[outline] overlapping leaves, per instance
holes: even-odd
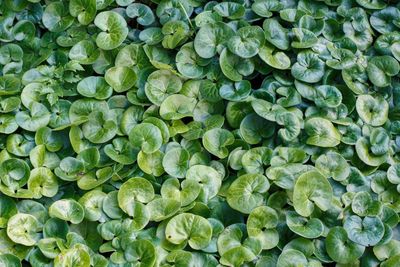
[[[400,259],[399,239],[400,145],[400,5],[393,1],[376,0],[286,1],[271,0],[197,1],[72,0],[68,1],[3,0],[0,8],[0,266],[161,266],[256,266],[397,266]]]

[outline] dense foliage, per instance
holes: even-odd
[[[387,0],[235,0],[228,1],[174,0],[135,1],[131,0],[0,0],[0,266],[109,267],[204,267],[231,266],[264,267],[373,266],[392,267],[399,266],[400,258],[400,74],[400,4]]]

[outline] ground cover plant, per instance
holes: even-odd
[[[0,0],[0,266],[81,267],[220,267],[225,266],[266,267],[307,267],[330,266],[397,267],[400,261],[400,235],[398,226],[400,206],[400,4],[387,0],[234,0],[229,1],[173,0],[136,1],[132,0]]]

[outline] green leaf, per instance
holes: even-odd
[[[294,37],[294,39],[291,43],[291,47],[301,49],[310,48],[316,45],[318,41],[318,39],[316,35],[311,31],[307,29],[303,28],[292,28],[292,32]]]
[[[307,120],[304,127],[307,134],[309,136],[306,142],[311,145],[322,147],[333,147],[337,146],[340,142],[341,136],[339,132],[330,121],[319,117],[315,117]]]
[[[285,53],[275,49],[275,48],[270,45],[263,45],[259,50],[258,54],[262,60],[270,66],[276,69],[284,70],[290,68],[291,64],[290,59]]]
[[[214,24],[209,23],[200,28],[200,29],[196,35],[194,41],[194,47],[196,51],[201,57],[206,58],[211,58],[217,53],[217,49],[228,41],[228,39],[234,35],[234,31],[226,24],[221,22],[218,22]]]
[[[198,250],[203,248],[207,246],[211,240],[212,233],[212,229],[210,224],[207,220],[200,216],[188,213],[184,213],[177,215],[170,220],[166,226],[165,235],[168,241],[174,244],[181,244],[187,242],[192,249]]]
[[[257,0],[252,4],[251,8],[256,14],[262,17],[270,17],[274,14],[272,12],[280,11],[284,6],[283,4],[276,0]]]
[[[146,207],[149,211],[150,215],[150,220],[153,221],[159,222],[171,217],[176,213],[177,213],[181,206],[181,202],[173,199],[171,199],[157,198],[148,203]]]
[[[8,220],[7,229],[7,234],[10,239],[17,244],[21,244],[25,246],[31,246],[35,245],[40,238],[40,224],[36,218],[32,215],[23,213],[18,213],[13,216]]]
[[[167,97],[162,103],[160,107],[160,115],[163,119],[168,120],[178,120],[187,117],[193,116],[193,112],[196,105],[197,104],[196,99],[188,97],[178,94],[174,94]]]
[[[61,200],[55,201],[49,208],[49,213],[51,217],[59,218],[60,219],[66,221],[68,221],[74,224],[77,224],[81,223],[84,218],[85,215],[83,207],[76,201],[72,199],[63,199]]]
[[[116,135],[117,131],[117,126],[115,121],[107,114],[103,111],[94,111],[88,115],[88,122],[84,123],[82,127],[83,136],[91,142],[94,143],[103,143],[108,141],[112,139]]]
[[[363,121],[374,126],[380,126],[384,124],[388,118],[389,106],[385,99],[380,96],[375,97],[370,95],[361,95],[357,98],[356,105],[356,109],[358,114]]]
[[[228,43],[228,47],[231,52],[243,58],[250,58],[254,56],[258,53],[260,47],[263,45],[265,36],[263,31],[261,27],[257,26],[246,26],[248,27],[243,27],[239,29],[236,33],[236,35],[231,37]]]
[[[351,205],[351,207],[354,213],[360,216],[375,216],[379,215],[382,211],[382,207],[381,203],[377,201],[372,199],[371,195],[367,192],[366,191],[362,191],[357,193],[356,193],[353,198]]]
[[[257,144],[261,142],[264,138],[268,138],[272,136],[275,129],[274,124],[266,120],[254,113],[250,113],[240,122],[240,133],[242,137],[247,143],[252,144]]]
[[[127,91],[128,90],[134,86],[137,78],[135,72],[130,68],[123,66],[119,66],[117,67],[113,67],[107,70],[104,77],[107,83],[118,93]]]
[[[104,216],[103,212],[101,207],[106,196],[106,193],[103,192],[98,190],[93,190],[86,193],[79,199],[79,203],[80,203],[84,210],[85,218],[86,220],[91,221],[103,220]]]
[[[142,123],[133,127],[129,134],[129,139],[133,146],[141,149],[144,153],[148,153],[150,154],[155,152],[161,147],[162,143],[162,135],[160,129],[154,125],[150,123]]]
[[[128,17],[132,18],[136,18],[138,23],[144,26],[146,26],[150,25],[155,21],[155,17],[151,9],[146,5],[139,3],[134,3],[129,5],[126,9],[126,13]]]
[[[307,265],[307,259],[303,253],[297,250],[291,249],[285,249],[280,255],[277,262],[277,266],[284,267],[286,267],[296,265]]]
[[[354,242],[364,246],[373,246],[377,244],[382,238],[384,234],[384,225],[378,217],[366,217],[363,219],[355,215],[348,217],[345,221],[343,226],[348,234],[348,238]]]
[[[126,38],[128,34],[128,29],[127,24],[124,18],[119,14],[113,11],[104,11],[97,14],[96,19],[95,17],[94,24],[102,31],[97,35],[96,42],[97,46],[102,49],[106,50],[110,50],[119,47]]]
[[[180,202],[182,206],[186,206],[192,203],[199,195],[202,190],[208,190],[206,189],[201,189],[204,187],[195,179],[190,179],[184,180],[180,183],[178,179],[174,178],[168,178],[163,184],[161,188],[161,196],[165,199],[172,199],[176,200]]]
[[[48,29],[53,32],[61,32],[67,29],[73,23],[74,19],[70,14],[67,7],[64,3],[60,2],[53,2],[46,6],[46,7],[43,13],[42,20],[44,26]]]
[[[162,42],[162,46],[167,49],[173,49],[180,45],[187,40],[188,35],[190,34],[189,31],[189,26],[185,23],[181,21],[168,21],[167,23],[163,25],[162,30],[163,35],[164,33],[164,37]]]
[[[223,17],[227,17],[231,19],[237,19],[241,18],[244,14],[245,13],[245,9],[241,4],[233,2],[223,2],[214,6],[213,10]]]
[[[295,184],[293,194],[293,204],[295,209],[297,213],[305,217],[310,216],[315,209],[316,206],[324,212],[330,208],[333,195],[331,186],[326,178],[322,174],[315,170],[301,174],[298,178]]]
[[[278,21],[277,19],[273,18],[269,19],[266,19],[263,24],[263,27],[267,41],[279,49],[283,50],[287,50],[289,47],[289,34],[288,30],[281,25]]]
[[[355,243],[350,240],[349,239],[345,229],[342,227],[338,226],[331,229],[328,234],[326,240],[326,249],[329,256],[335,261],[344,264],[353,262],[362,256],[363,252],[364,254],[365,247],[361,245]]]
[[[315,83],[320,81],[324,75],[325,71],[325,65],[323,61],[319,57],[316,53],[309,51],[301,51],[297,56],[297,62],[292,66],[291,73],[294,78],[301,81],[308,83]]]
[[[213,168],[208,166],[200,165],[194,165],[187,170],[186,177],[187,185],[193,187],[194,187],[191,181],[195,181],[200,185],[201,189],[199,196],[199,198],[206,202],[212,198],[216,196],[221,186],[222,178],[220,174]]]
[[[152,103],[157,105],[161,105],[166,98],[170,95],[177,93],[181,90],[182,86],[182,82],[180,78],[170,71],[166,70],[157,70],[149,75],[146,82],[145,87],[145,91],[146,95]]]
[[[388,56],[381,56],[379,57],[373,57],[368,63],[367,70],[368,76],[370,80],[375,86],[380,87],[384,87],[389,85],[392,77],[399,73],[400,69],[400,66],[397,60],[392,57]]]
[[[207,151],[216,156],[220,158],[224,158],[228,156],[229,153],[226,147],[234,143],[234,136],[228,131],[224,129],[215,128],[206,132],[203,136],[203,144]]]
[[[166,152],[163,159],[162,164],[164,169],[167,173],[173,177],[180,178],[184,178],[187,170],[188,168],[190,156],[187,150],[180,148],[175,148]]]
[[[246,214],[249,214],[255,208],[262,205],[265,201],[263,194],[268,191],[270,185],[266,177],[260,174],[244,174],[233,181],[228,190],[227,195],[227,201],[230,206],[234,209]]]
[[[129,243],[126,250],[124,251],[124,255],[125,259],[133,264],[137,264],[139,266],[153,266],[156,261],[156,250],[154,246],[150,241],[146,240],[136,240]]]
[[[319,156],[315,163],[315,167],[325,176],[329,178],[332,177],[334,180],[339,181],[343,181],[349,176],[350,172],[350,167],[349,165],[343,156],[338,153],[334,152],[329,152],[320,156]]]
[[[3,266],[16,267],[22,267],[20,259],[16,256],[12,254],[3,254],[1,255],[0,256],[0,264],[5,265]]]
[[[137,202],[142,203],[147,203],[151,201],[154,197],[154,189],[151,183],[147,180],[143,178],[139,177],[133,177],[128,180],[122,184],[118,192],[118,203],[121,209],[130,216],[134,216],[135,212],[136,204]]]
[[[45,167],[40,167],[32,169],[28,181],[28,189],[34,193],[35,198],[41,198],[42,196],[51,197],[55,196],[57,193],[59,188],[57,179],[55,175],[51,171],[51,170]]]
[[[273,209],[269,207],[265,206],[261,206],[252,210],[249,216],[246,224],[249,237],[257,239],[261,242],[263,249],[270,249],[278,245],[279,237],[278,231],[275,228],[277,227],[279,219],[278,218],[278,213]]]
[[[90,266],[90,257],[88,249],[85,245],[81,244],[77,244],[70,248],[63,251],[55,258],[54,262],[54,266],[56,267],[77,266]]]
[[[195,79],[204,77],[208,72],[208,65],[210,61],[209,59],[205,59],[200,57],[196,52],[194,48],[194,42],[190,42],[185,44],[184,44],[176,55],[176,63],[177,69],[185,78]]]
[[[30,107],[29,111],[19,111],[15,116],[15,120],[18,125],[22,128],[28,131],[36,131],[40,128],[47,126],[50,120],[50,114],[46,107],[42,104],[35,102],[33,102]]]
[[[230,52],[229,51],[229,50],[225,48],[221,53],[219,60],[220,65],[223,73],[226,77],[233,81],[237,82],[242,80],[243,76],[247,76],[253,73],[254,69],[254,67],[253,62],[247,59],[243,59]]]
[[[286,219],[287,226],[288,226],[290,230],[297,234],[301,236],[309,239],[313,239],[317,238],[322,235],[323,235],[325,229],[323,224],[321,220],[317,218],[312,218],[308,219],[304,217],[300,216],[295,212],[291,211],[290,210],[287,214]]]
[[[73,0],[69,2],[69,11],[72,16],[77,18],[80,24],[85,25],[87,25],[92,22],[96,15],[96,0]]]
[[[370,150],[371,144],[370,142],[367,138],[363,137],[359,139],[358,140],[356,144],[356,149],[357,155],[361,161],[370,166],[378,166],[386,162],[387,156],[387,154],[380,155],[376,155],[371,151]]]

